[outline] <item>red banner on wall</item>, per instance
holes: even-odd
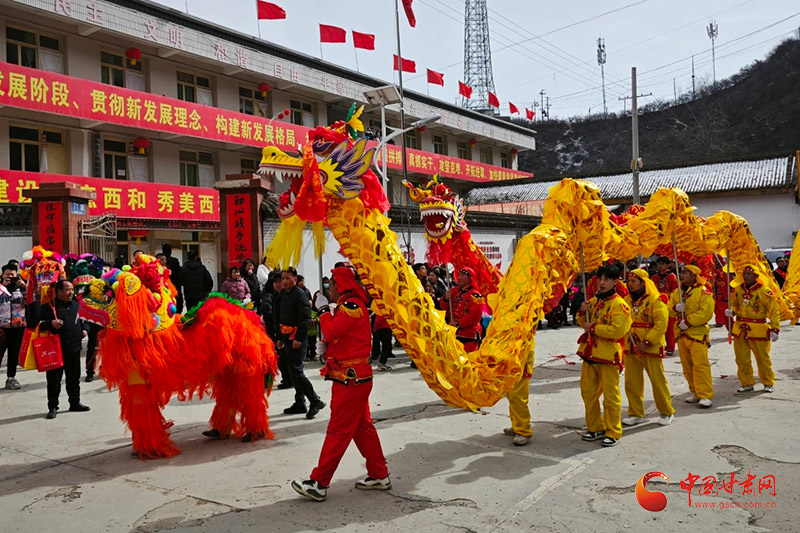
[[[14,171],[0,169],[0,204],[9,203],[29,203],[30,199],[23,196],[22,191],[29,189],[37,189],[42,182],[72,182],[80,185],[82,189],[94,192],[97,198],[89,203],[89,215],[95,216],[114,211],[119,218],[200,221],[219,221],[219,194],[215,189],[107,179],[32,172]]]
[[[61,202],[41,202],[39,205],[39,243],[47,249],[60,254],[64,253],[63,246],[63,229],[62,206]]]
[[[228,263],[231,266],[235,265],[239,266],[247,259],[252,259],[253,254],[251,234],[252,230],[252,224],[250,200],[250,194],[231,194],[227,196],[227,203]]]
[[[283,150],[297,152],[297,145],[305,142],[309,128],[280,121],[274,121],[249,115],[101,83],[0,62],[0,104],[15,107],[145,129],[256,147],[274,145]],[[409,148],[407,152],[408,171],[431,175],[438,173],[450,178],[479,182],[496,181],[532,177],[529,173]],[[402,169],[401,149],[396,146],[388,146],[387,167],[393,169]]]

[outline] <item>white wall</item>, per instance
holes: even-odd
[[[4,265],[11,259],[15,258],[21,261],[24,252],[31,250],[32,246],[32,236],[26,236],[24,237],[0,237],[0,248],[1,252],[0,259]]]
[[[721,210],[726,210],[741,216],[747,220],[751,230],[763,251],[770,248],[792,247],[794,239],[793,233],[800,229],[800,207],[795,202],[793,193],[778,194],[769,195],[716,198],[692,198],[692,204],[697,207],[695,215],[707,217]]]

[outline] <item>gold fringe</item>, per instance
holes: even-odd
[[[306,223],[295,215],[282,220],[278,231],[267,249],[266,254],[267,264],[272,268],[285,268],[299,264],[303,241],[303,230]]]
[[[324,223],[320,221],[312,223],[311,226],[314,242],[314,249],[316,258],[320,258],[324,254],[325,248],[325,244]]]

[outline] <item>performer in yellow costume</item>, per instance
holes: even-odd
[[[513,444],[517,446],[522,446],[527,444],[532,435],[531,416],[529,406],[529,399],[530,381],[533,375],[534,353],[532,350],[526,362],[524,372],[518,383],[514,387],[508,394],[509,410],[509,415],[512,426],[503,430],[504,435],[514,436]],[[531,336],[535,335],[538,326],[534,326]]]
[[[754,381],[751,353],[755,357],[760,382],[764,385],[764,392],[773,392],[775,377],[770,357],[771,342],[778,341],[780,328],[780,312],[775,294],[766,287],[764,282],[754,270],[752,266],[747,266],[732,284],[734,291],[730,309],[726,310],[726,316],[735,316],[732,334],[734,338],[734,350],[741,387],[736,391],[741,393],[754,391]]]
[[[701,275],[700,269],[694,265],[687,265],[681,270],[680,277],[681,286],[671,294],[668,307],[670,315],[678,318],[675,331],[682,368],[692,396],[686,399],[686,403],[697,403],[704,408],[712,407],[713,391],[710,364],[708,359],[709,321],[714,313],[714,301],[712,292],[707,288],[706,281]]]
[[[658,289],[645,270],[635,269],[628,272],[627,283],[629,294],[624,299],[632,311],[632,326],[625,339],[625,388],[628,401],[628,417],[622,420],[622,425],[631,426],[644,422],[644,371],[648,376],[652,386],[655,403],[660,414],[659,425],[668,425],[672,423],[674,413],[669,389],[663,366],[663,359],[665,355],[665,335],[669,320],[667,307]]]
[[[582,304],[578,320],[585,332],[579,340],[580,344],[578,354],[583,360],[580,384],[581,393],[585,406],[587,431],[581,438],[587,442],[602,439],[602,445],[607,447],[616,446],[622,435],[621,416],[621,399],[619,387],[619,375],[623,368],[623,351],[624,337],[630,329],[632,322],[630,308],[616,291],[616,283],[621,272],[613,265],[604,265],[597,269],[598,291],[592,299]],[[603,409],[602,416],[599,400],[603,396]],[[589,321],[586,320],[586,310],[589,310]]]

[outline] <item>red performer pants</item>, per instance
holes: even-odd
[[[381,479],[387,477],[389,473],[378,435],[371,418],[368,402],[373,383],[370,381],[365,383],[344,385],[336,382],[332,383],[331,414],[324,443],[321,452],[318,465],[311,473],[310,478],[324,487],[329,486],[334,473],[350,442],[354,441],[359,451],[366,460],[367,474],[370,478]]]
[[[668,354],[674,352],[676,344],[675,335],[675,325],[678,317],[670,317],[668,321],[668,325],[665,337],[666,342],[665,351]]]
[[[727,329],[729,320],[725,315],[725,312],[728,307],[728,302],[719,300],[715,300],[715,325],[725,325]]]

